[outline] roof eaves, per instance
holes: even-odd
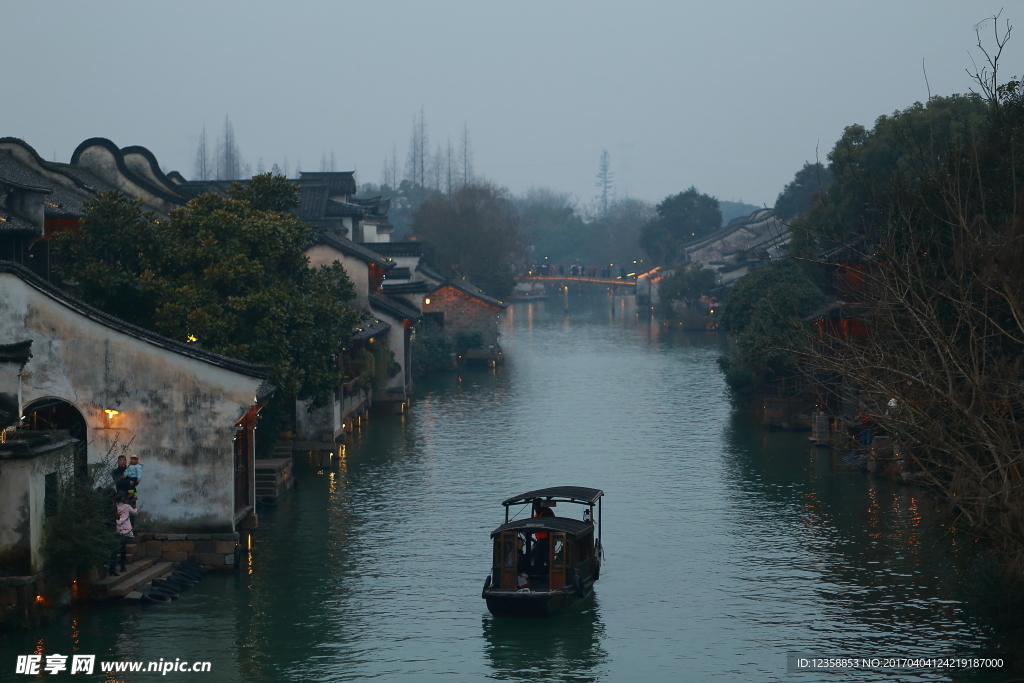
[[[264,379],[270,376],[272,370],[271,366],[250,363],[198,348],[186,343],[176,341],[132,324],[98,309],[69,295],[64,291],[40,278],[23,265],[9,261],[0,261],[0,272],[14,275],[33,288],[71,310],[102,325],[169,351],[214,365],[247,376]]]

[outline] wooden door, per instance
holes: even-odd
[[[549,564],[550,568],[549,583],[549,589],[554,590],[564,587],[566,582],[566,574],[567,560],[569,552],[565,534],[558,532],[552,532],[550,536],[550,544],[549,549],[550,557]]]
[[[517,554],[516,533],[507,531],[501,533],[499,542],[497,563],[500,568],[500,588],[505,589],[517,589],[517,569],[518,559]]]

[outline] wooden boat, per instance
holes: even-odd
[[[588,596],[599,577],[603,552],[601,541],[601,489],[564,486],[532,491],[504,500],[505,522],[491,533],[493,548],[492,570],[485,580],[482,596],[493,615],[546,615],[573,606]],[[556,515],[554,509],[560,503],[583,505],[582,519]],[[513,505],[522,507],[510,520],[510,509]],[[531,516],[515,519],[524,513]]]

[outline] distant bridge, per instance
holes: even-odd
[[[552,283],[569,282],[590,283],[616,287],[620,286],[631,287],[636,287],[635,279],[605,278],[581,276],[552,276],[528,275],[526,276],[518,276],[514,279],[521,282],[548,282]]]

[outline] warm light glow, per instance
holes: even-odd
[[[431,302],[430,298],[428,297],[424,299],[424,304],[429,305]]]
[[[109,408],[104,410],[104,411],[107,415],[108,419],[112,419],[114,416],[119,414],[119,411],[114,409],[109,409]]]
[[[43,603],[44,601],[44,597],[41,595],[37,595],[35,599],[36,602],[39,603]]]
[[[187,343],[190,343],[198,341],[197,337],[191,334],[189,334],[186,339]]]
[[[370,337],[368,341],[370,344],[374,343],[375,339],[374,337]]]

